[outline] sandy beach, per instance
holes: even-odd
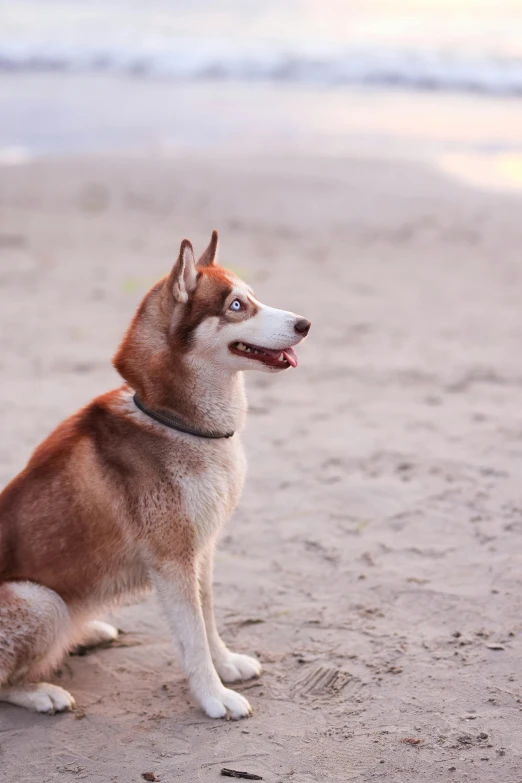
[[[314,324],[296,370],[277,377],[248,376],[250,413],[244,437],[250,471],[241,504],[221,538],[216,569],[216,603],[222,636],[234,650],[258,654],[265,668],[261,679],[238,686],[254,705],[254,717],[239,723],[207,720],[191,700],[154,597],[119,609],[112,617],[123,633],[114,647],[68,658],[55,680],[75,694],[77,713],[44,718],[8,705],[0,705],[0,768],[7,783],[96,780],[127,783],[152,770],[160,781],[217,781],[223,765],[261,775],[265,781],[386,781],[390,783],[446,781],[521,782],[522,645],[520,460],[522,456],[521,349],[522,220],[520,196],[470,188],[420,163],[372,158],[256,157],[191,153],[182,157],[107,156],[49,159],[0,169],[0,481],[3,485],[23,466],[34,446],[67,414],[118,382],[110,359],[144,291],[169,268],[184,235],[202,250],[213,227],[221,232],[221,260],[247,279],[263,302],[300,312]]]

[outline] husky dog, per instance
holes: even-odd
[[[220,638],[214,618],[212,587],[213,550],[218,532],[235,507],[242,489],[246,465],[239,435],[247,410],[242,371],[254,369],[275,373],[298,365],[294,346],[308,334],[310,322],[294,313],[268,307],[257,300],[249,286],[216,263],[218,236],[214,231],[209,245],[196,264],[191,243],[184,239],[172,271],[145,295],[113,361],[125,384],[99,397],[65,421],[37,448],[25,468],[0,494],[0,699],[41,713],[54,713],[74,708],[74,699],[65,689],[42,681],[77,644],[90,646],[116,639],[118,630],[93,618],[102,608],[152,585],[157,591],[193,695],[209,717],[238,719],[252,714],[248,699],[222,684],[257,677],[262,669],[257,659],[230,651]]]

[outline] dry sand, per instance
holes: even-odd
[[[45,161],[0,171],[0,483],[8,482],[52,426],[89,398],[117,383],[109,360],[143,291],[168,268],[185,234],[200,249],[214,226],[222,233],[222,259],[250,281],[262,301],[302,313],[314,322],[309,341],[300,351],[300,368],[278,377],[250,374],[248,384],[251,409],[245,439],[250,471],[241,505],[224,533],[218,555],[216,585],[219,627],[234,650],[258,653],[264,665],[263,679],[239,686],[255,706],[254,718],[240,723],[210,721],[192,703],[153,597],[115,613],[124,633],[115,647],[68,659],[54,680],[73,691],[79,706],[77,713],[44,718],[7,705],[0,705],[0,767],[6,783],[89,780],[131,783],[150,770],[162,781],[218,781],[222,765],[261,774],[266,781],[468,781],[518,783],[522,778],[521,465],[522,445],[521,200],[469,189],[416,164],[367,160],[107,159]]]

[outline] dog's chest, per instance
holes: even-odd
[[[203,541],[214,535],[218,528],[228,519],[238,502],[243,486],[246,469],[246,462],[242,446],[238,434],[231,441],[205,442],[194,448],[185,465],[173,464],[171,467],[173,479],[179,488],[181,504],[186,515],[193,527],[197,538]]]

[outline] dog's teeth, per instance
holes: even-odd
[[[237,344],[237,349],[244,351],[248,350],[246,346],[241,342]]]
[[[280,353],[279,358],[278,356],[278,361],[283,361],[285,358],[284,353]]]

